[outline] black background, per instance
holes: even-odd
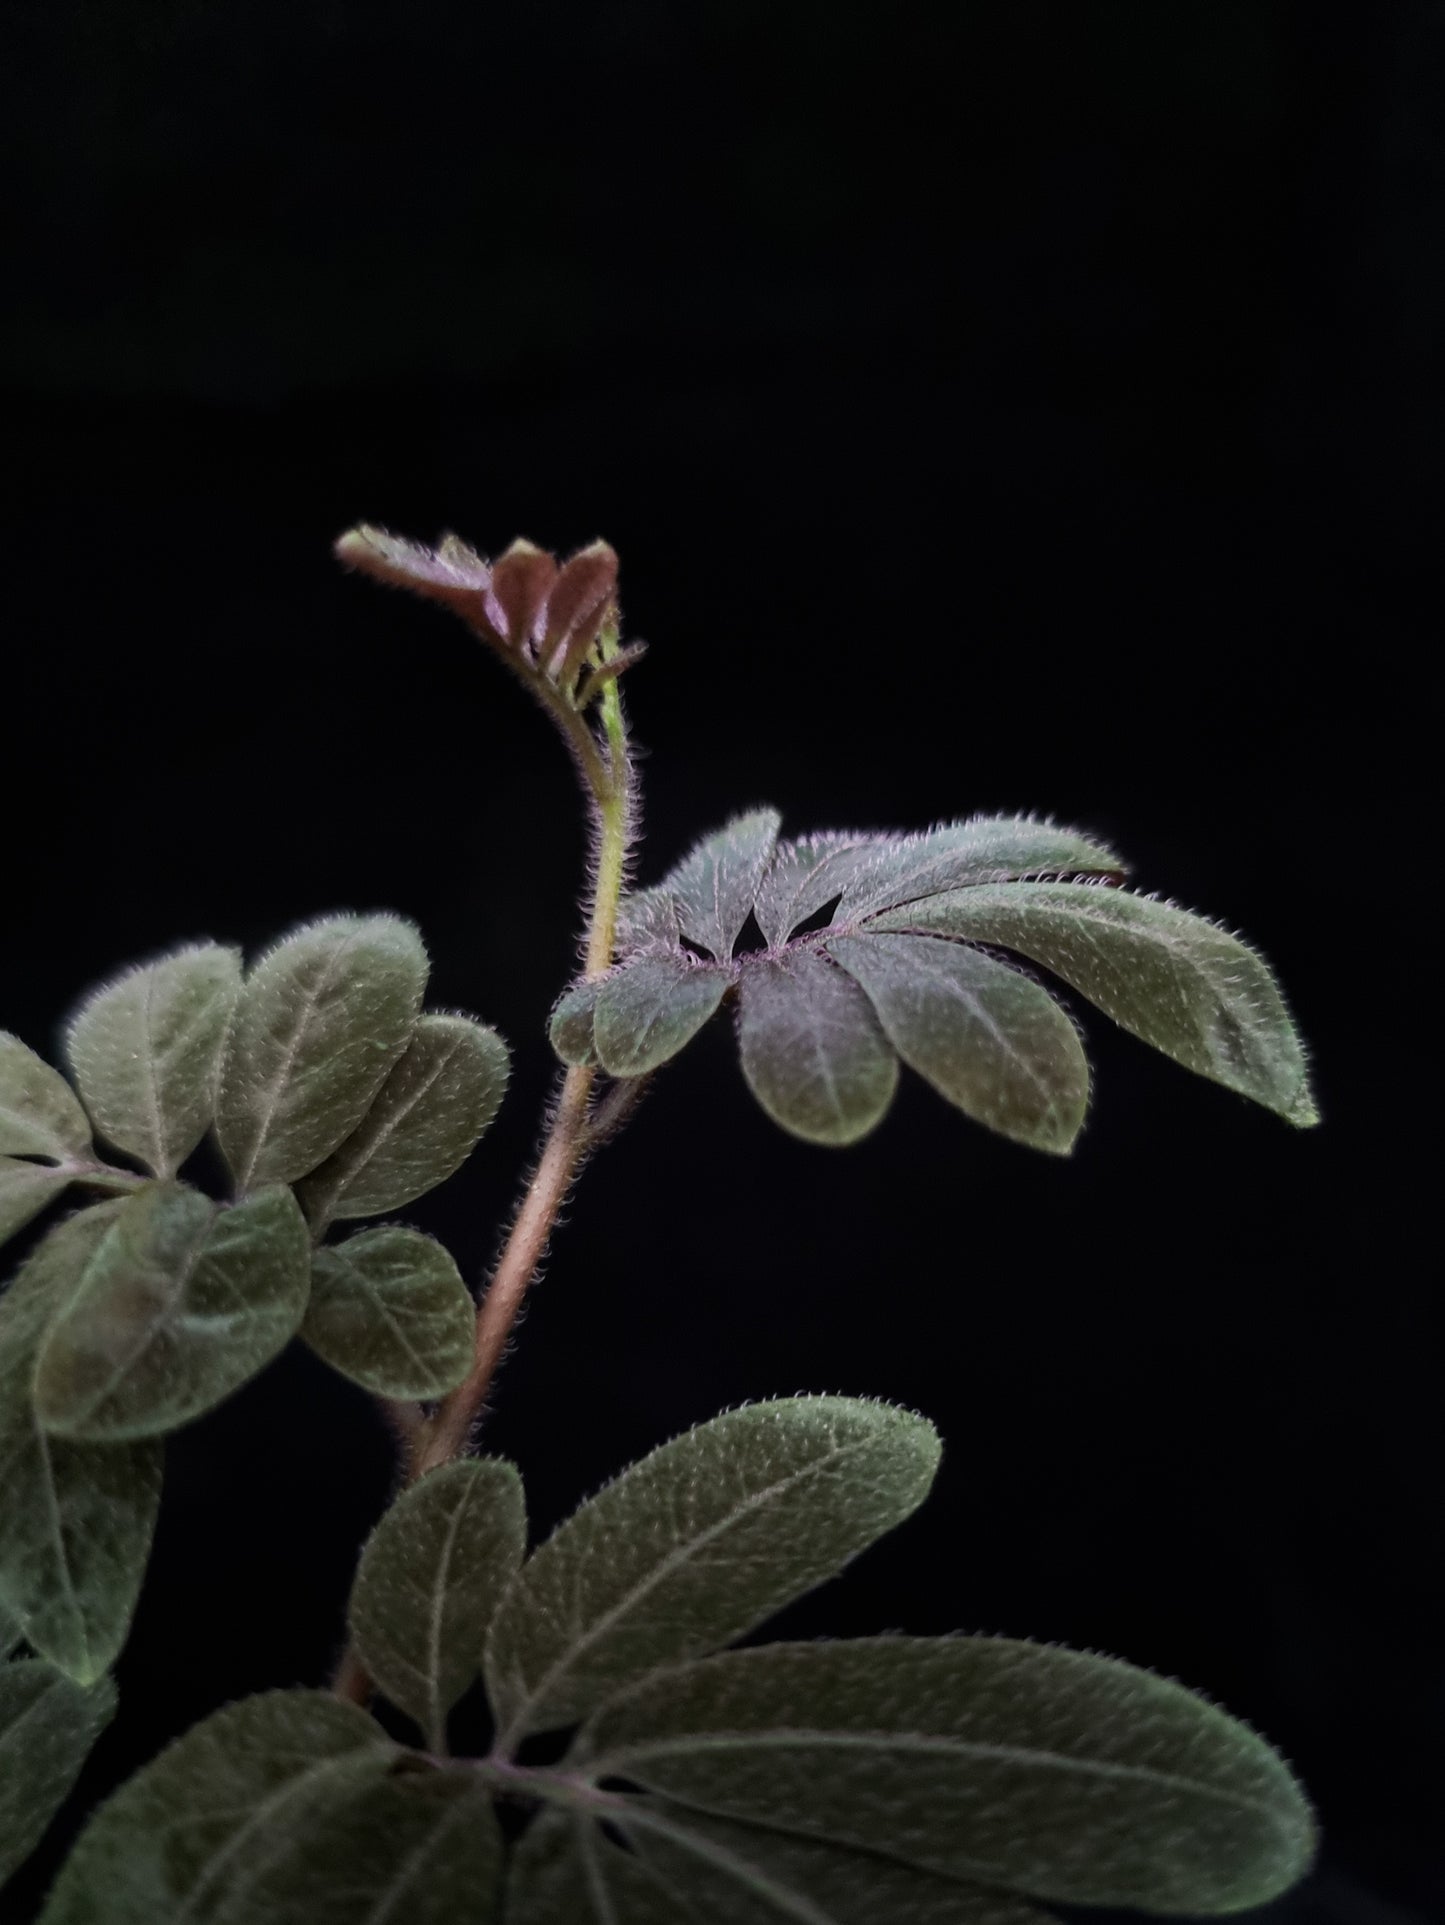
[[[920,825],[977,809],[1045,809],[1117,839],[1142,882],[1243,928],[1276,962],[1312,1044],[1326,1127],[1303,1136],[1089,1020],[1098,1079],[1091,1127],[1069,1163],[995,1142],[910,1078],[879,1134],[846,1155],[796,1145],[754,1109],[720,1023],[673,1068],[580,1188],[497,1394],[485,1441],[521,1463],[539,1531],[631,1457],[732,1402],[808,1387],[898,1399],[938,1422],[947,1462],[926,1511],[784,1623],[789,1632],[1005,1630],[1117,1652],[1199,1685],[1260,1726],[1297,1761],[1324,1814],[1323,1869],[1273,1916],[1397,1925],[1439,1908],[1440,1603],[1420,1574],[1438,1519],[1437,1349],[1406,1230],[1426,1175],[1409,1164],[1410,1107],[1437,1053],[1409,971],[1436,850],[1431,811],[1410,802],[1438,409],[1440,10],[1424,4],[856,4],[802,0],[554,5],[22,1],[8,10],[6,416],[3,1022],[43,1046],[83,988],[124,961],[199,934],[256,945],[315,912],[390,905],[419,921],[435,958],[433,1001],[495,1020],[516,1050],[509,1103],[470,1170],[412,1214],[482,1276],[550,1084],[542,1020],[574,962],[583,837],[566,761],[541,718],[443,615],[340,574],[328,544],[360,517],[427,538],[451,525],[493,553],[518,531],[561,549],[604,533],[622,552],[627,630],[653,647],[627,686],[646,773],[645,880],[739,806],[775,801],[789,828]],[[297,1354],[175,1444],[153,1572],[120,1674],[126,1710],[86,1778],[93,1794],[228,1696],[327,1674],[354,1547],[386,1497],[391,1446],[363,1399]]]

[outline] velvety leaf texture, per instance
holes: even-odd
[[[295,1180],[315,1170],[357,1127],[410,1040],[417,1019],[428,967],[417,932],[395,917],[333,918],[293,933],[259,962],[242,987],[222,1066],[217,1121],[218,1140],[240,1189]]]
[[[507,1086],[508,1052],[495,1031],[466,1017],[428,1014],[419,1020],[406,1048],[355,1131],[300,1188],[301,1199],[313,1224],[382,1214],[399,1209],[446,1180],[461,1166],[495,1115]]]
[[[350,1604],[350,1629],[364,1662],[386,1696],[414,1720],[434,1745],[443,1743],[447,1713],[479,1675],[485,1636],[499,1597],[520,1566],[526,1543],[526,1514],[521,1481],[513,1465],[498,1459],[470,1459],[435,1469],[406,1492],[385,1515],[364,1548]]]
[[[507,1925],[688,1925],[693,1916],[676,1891],[633,1852],[620,1848],[585,1811],[548,1810],[534,1820],[511,1855],[508,1868],[504,1917]]]
[[[55,1227],[35,1251],[0,1304],[0,1578],[0,1605],[18,1620],[31,1644],[80,1683],[91,1684],[108,1668],[125,1641],[147,1559],[160,1497],[162,1458],[157,1443],[95,1446],[49,1437],[34,1413],[31,1391],[35,1362],[49,1322],[74,1290],[121,1206],[94,1206]]]
[[[172,1176],[201,1140],[214,1117],[220,1057],[241,982],[240,952],[211,944],[186,949],[135,969],[90,996],[70,1022],[66,1053],[81,1095],[99,1134],[159,1176]]]
[[[734,989],[744,1075],[765,1110],[792,1134],[825,1146],[853,1143],[878,1124],[891,1103],[900,1058],[975,1121],[1040,1150],[1067,1152],[1088,1107],[1088,1067],[1071,1021],[1026,970],[988,952],[1004,947],[1055,972],[1122,1025],[1182,1063],[1304,1125],[1315,1120],[1301,1046],[1267,966],[1243,944],[1203,919],[1118,889],[1125,865],[1109,847],[1072,830],[1020,817],[974,818],[913,836],[838,832],[777,843],[774,811],[756,811],[705,840],[659,884],[627,899],[619,923],[616,965],[605,978],[572,987],[554,1009],[551,1039],[564,1062],[601,1065],[618,1078],[645,1074],[676,1054]],[[734,955],[750,912],[766,946]]]
[[[1223,1913],[1263,1903],[1299,1878],[1314,1850],[1310,1810],[1286,1766],[1256,1734],[1179,1686],[1115,1661],[1008,1640],[887,1638],[737,1651],[658,1674],[598,1713],[579,1737],[575,1755],[595,1779],[621,1779],[716,1817],[886,1855],[917,1868],[1045,1899],[1173,1912]]]
[[[276,1691],[229,1705],[170,1745],[101,1806],[68,1857],[41,1917],[44,1925],[219,1925],[257,1925],[274,1915],[253,1902],[258,1891],[303,1849],[313,1827],[342,1798],[388,1776],[398,1750],[365,1713],[320,1691]]]
[[[114,1685],[105,1678],[86,1689],[43,1660],[26,1660],[0,1667],[0,1887],[33,1851],[75,1782],[95,1742],[114,1716],[116,1701]]]
[[[337,1370],[376,1394],[397,1399],[439,1398],[464,1380],[473,1362],[474,1304],[450,1254],[435,1240],[403,1227],[389,1226],[352,1236],[342,1244],[318,1250],[313,1259],[311,1296],[303,1328],[304,1339]]]
[[[200,1193],[174,1182],[154,1185],[126,1200],[48,1329],[36,1365],[34,1393],[38,1420],[53,1434],[79,1441],[106,1443],[162,1435],[213,1407],[270,1362],[300,1326],[309,1287],[310,1246],[304,1219],[290,1190],[278,1185],[231,1208],[219,1209]]]
[[[0,1155],[46,1157],[62,1162],[92,1155],[91,1128],[85,1113],[66,1080],[15,1036],[0,1031]]]
[[[502,1598],[487,1639],[485,1676],[498,1721],[511,1737],[572,1722],[612,1693],[663,1665],[723,1646],[838,1570],[917,1507],[930,1487],[940,1454],[936,1433],[925,1421],[897,1408],[849,1399],[820,1397],[782,1400],[737,1409],[676,1439],[627,1470],[564,1523],[530,1558]]]
[[[38,1215],[68,1186],[70,1176],[52,1166],[0,1156],[0,1244],[4,1243]]]

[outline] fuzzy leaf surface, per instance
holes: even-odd
[[[0,1156],[45,1156],[61,1162],[92,1155],[91,1127],[81,1104],[63,1077],[18,1038],[0,1030]]]
[[[776,809],[760,809],[734,818],[720,830],[703,840],[668,874],[663,885],[675,901],[681,934],[708,951],[718,963],[728,961],[753,905],[754,896],[774,848],[781,819]]]
[[[67,1187],[70,1180],[68,1173],[49,1165],[33,1163],[8,1157],[0,1157],[0,1244],[6,1242],[43,1210]]]
[[[107,1677],[85,1689],[47,1661],[36,1659],[0,1666],[0,1887],[32,1852],[72,1788],[96,1740],[115,1714],[116,1698],[114,1686]]]
[[[574,985],[564,992],[552,1011],[549,1023],[549,1038],[558,1057],[569,1066],[591,1067],[598,1063],[594,1031],[596,1005],[605,980],[599,978]]]
[[[112,1443],[165,1434],[215,1406],[264,1367],[300,1327],[309,1288],[310,1246],[304,1219],[290,1189],[274,1185],[232,1208],[218,1210],[208,1199],[181,1183],[158,1183],[126,1200],[45,1334],[34,1377],[38,1421],[55,1436],[91,1443]]]
[[[854,979],[814,949],[796,949],[778,958],[755,958],[742,975],[739,1003],[739,1041],[744,1076],[760,1104],[781,1127],[808,1141],[837,1147],[854,1143],[876,1126],[892,1103],[898,1080],[898,1059],[865,994]]]
[[[833,1575],[918,1506],[931,1486],[940,1454],[936,1433],[926,1421],[893,1407],[844,1398],[781,1399],[729,1412],[659,1448],[589,1500],[532,1555],[503,1596],[487,1640],[485,1676],[498,1724],[512,1736],[566,1724],[656,1667],[716,1649],[757,1625],[788,1602]]]
[[[64,1866],[40,1918],[44,1925],[268,1925],[273,1915],[254,1902],[268,1877],[303,1848],[312,1826],[341,1796],[386,1776],[398,1752],[368,1715],[322,1691],[274,1691],[226,1706],[171,1744],[105,1802],[88,1824]]]
[[[92,1207],[57,1225],[30,1257],[0,1304],[0,1596],[0,1605],[19,1621],[29,1642],[79,1683],[92,1684],[110,1665],[125,1641],[146,1564],[160,1498],[162,1453],[156,1442],[100,1447],[49,1437],[35,1415],[31,1394],[36,1358],[50,1320],[70,1296],[122,1206],[110,1203]]]
[[[489,1925],[497,1918],[503,1842],[491,1798],[471,1770],[397,1770],[379,1779],[364,1769],[340,1778],[334,1794],[318,1805],[248,1889],[242,1911],[231,1905],[217,1916],[234,1925],[380,1925]]]
[[[397,1399],[438,1398],[465,1380],[473,1360],[475,1306],[453,1259],[441,1244],[411,1229],[388,1226],[354,1235],[342,1244],[317,1250],[312,1261],[312,1289],[302,1334],[313,1349],[344,1375],[376,1394]]]
[[[505,1925],[693,1925],[695,1916],[674,1889],[633,1852],[622,1850],[585,1812],[547,1808],[536,1816],[511,1854],[506,1878]]]
[[[1317,1122],[1299,1038],[1269,968],[1250,948],[1205,919],[1161,902],[1117,890],[1041,883],[1024,889],[989,887],[959,891],[878,919],[876,927],[905,926],[999,944],[1030,958],[1071,984],[1115,1022],[1188,1068],[1260,1103],[1301,1127]]]
[[[670,953],[678,949],[680,932],[675,899],[667,888],[660,886],[624,895],[618,907],[615,942],[618,955],[625,958],[651,953]]]
[[[964,945],[923,936],[870,934],[830,939],[827,950],[868,994],[882,1027],[901,1057],[952,1103],[992,1129],[1037,1148],[1062,1153],[1070,1149],[1082,1125],[1088,1101],[1089,1073],[1082,1045],[1066,1014],[1042,987],[1010,967]]]
[[[500,1459],[469,1459],[437,1468],[411,1487],[385,1514],[363,1549],[350,1604],[350,1629],[364,1662],[386,1696],[413,1719],[432,1742],[443,1739],[447,1714],[479,1674],[487,1630],[500,1596],[519,1569],[526,1546],[526,1517],[522,1483],[514,1466]]]
[[[508,1053],[497,1032],[467,1017],[429,1014],[418,1021],[408,1044],[355,1131],[300,1188],[301,1199],[313,1224],[383,1214],[400,1208],[447,1180],[464,1162],[498,1111],[508,1077]]]
[[[1286,1766],[1260,1737],[1182,1687],[1115,1661],[1007,1640],[883,1638],[810,1645],[777,1645],[715,1657],[659,1674],[595,1715],[576,1747],[596,1778],[621,1777],[710,1814],[888,1855],[937,1873],[1054,1900],[1172,1912],[1226,1912],[1264,1903],[1302,1876],[1314,1849],[1310,1809]]]
[[[780,843],[761,879],[755,896],[754,915],[767,944],[775,949],[785,943],[797,927],[835,900],[857,877],[884,858],[890,846],[891,838],[843,834],[824,834]]]
[[[81,1097],[99,1134],[158,1176],[171,1177],[199,1143],[213,1120],[221,1053],[241,983],[240,952],[208,943],[189,948],[132,970],[95,993],[82,1005],[69,1026],[65,1048]]]
[[[217,1121],[217,1137],[240,1189],[293,1181],[315,1170],[356,1128],[407,1045],[416,1022],[427,973],[426,955],[414,928],[394,917],[334,918],[297,931],[265,956],[247,977],[240,994],[222,1066]]]
[[[916,836],[890,838],[844,888],[836,922],[845,923],[945,891],[1044,874],[1123,875],[1125,866],[1113,850],[1074,831],[1022,818],[976,817]]]
[[[678,1053],[716,1011],[732,980],[730,970],[680,956],[647,957],[613,973],[600,981],[594,1012],[594,1042],[598,1059],[611,1076],[634,1078],[654,1070]]]

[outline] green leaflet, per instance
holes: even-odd
[[[239,1188],[245,1190],[275,1181],[290,1182],[310,1173],[353,1132],[405,1048],[416,1022],[427,973],[426,956],[414,928],[394,917],[334,918],[295,932],[260,961],[243,984],[222,1065],[216,1134]]]
[[[272,1925],[277,1915],[253,1899],[306,1842],[312,1827],[338,1799],[388,1775],[399,1751],[365,1713],[320,1691],[276,1691],[230,1704],[170,1745],[99,1808],[64,1865],[40,1919],[43,1925],[238,1925]]]
[[[81,1684],[91,1684],[106,1670],[124,1644],[146,1563],[160,1497],[162,1452],[156,1443],[96,1447],[48,1437],[35,1416],[30,1395],[36,1357],[50,1319],[63,1306],[122,1205],[95,1205],[55,1227],[31,1256],[0,1304],[0,1593],[0,1605],[18,1619],[29,1642]]]
[[[69,1173],[49,1165],[33,1163],[7,1157],[0,1157],[0,1244],[4,1243],[28,1223],[69,1185]]]
[[[487,1629],[501,1593],[520,1566],[526,1544],[525,1505],[520,1477],[512,1465],[500,1459],[471,1459],[435,1469],[407,1491],[382,1518],[363,1550],[350,1603],[350,1631],[366,1666],[385,1695],[417,1723],[434,1749],[444,1748],[446,1715],[478,1676]]]
[[[507,1925],[691,1925],[695,1917],[676,1891],[636,1855],[619,1848],[585,1812],[546,1808],[533,1820],[509,1859],[504,1916]]]
[[[50,1663],[36,1659],[0,1666],[0,1887],[31,1853],[73,1786],[95,1742],[115,1714],[115,1688],[107,1677],[83,1689]]]
[[[582,1507],[528,1560],[501,1600],[487,1640],[485,1678],[504,1742],[574,1721],[608,1696],[658,1667],[723,1646],[838,1570],[911,1513],[928,1493],[940,1455],[936,1433],[924,1420],[886,1405],[841,1398],[781,1399],[732,1411],[670,1442],[636,1464]]]
[[[598,1062],[594,1036],[594,1022],[597,1000],[607,978],[598,978],[575,985],[564,992],[552,1011],[549,1023],[549,1038],[558,1057],[569,1066],[592,1067]]]
[[[1112,850],[1071,830],[1020,818],[976,817],[914,837],[891,837],[875,858],[845,886],[835,922],[845,925],[889,907],[954,889],[1041,874],[1122,874],[1125,866]]]
[[[827,950],[867,992],[884,1031],[903,1059],[954,1104],[990,1128],[1037,1148],[1060,1153],[1071,1149],[1087,1109],[1089,1072],[1080,1041],[1068,1017],[1039,984],[975,949],[935,938],[888,934],[830,938]]]
[[[0,1663],[8,1660],[24,1641],[22,1628],[10,1612],[0,1605]]]
[[[774,847],[781,818],[775,809],[762,809],[738,816],[696,846],[666,877],[662,886],[675,901],[681,934],[708,951],[719,963],[728,961],[753,905],[755,892]]]
[[[615,948],[619,957],[627,958],[650,953],[672,953],[678,948],[680,935],[676,902],[668,887],[660,886],[625,895],[619,904],[616,925]]]
[[[647,957],[600,980],[594,1014],[595,1049],[602,1066],[612,1075],[626,1079],[649,1073],[678,1053],[716,1011],[733,978],[729,969],[678,957]]]
[[[474,1304],[450,1254],[437,1241],[407,1228],[388,1226],[361,1233],[338,1245],[317,1250],[312,1261],[312,1292],[302,1331],[305,1340],[336,1369],[374,1393],[397,1400],[441,1397],[465,1379],[474,1358]]]
[[[197,1146],[213,1120],[221,1052],[241,984],[240,952],[210,944],[188,948],[133,970],[91,995],[70,1022],[65,1049],[81,1096],[99,1134],[158,1176],[172,1176]]]
[[[882,1853],[937,1873],[1062,1901],[1208,1914],[1262,1904],[1300,1877],[1313,1851],[1309,1806],[1287,1768],[1259,1737],[1182,1687],[1115,1661],[1007,1640],[886,1638],[811,1645],[781,1645],[727,1654],[659,1674],[597,1713],[579,1737],[574,1756],[596,1780],[619,1776],[709,1814]]]
[[[1071,984],[1123,1027],[1189,1068],[1268,1107],[1299,1127],[1316,1123],[1302,1048],[1271,972],[1253,950],[1202,918],[1157,901],[1119,890],[1036,883],[1025,888],[992,887],[961,891],[879,918],[874,927],[921,928],[1016,949]]]
[[[331,1220],[379,1215],[402,1207],[446,1180],[461,1166],[497,1112],[508,1078],[508,1052],[495,1031],[467,1017],[428,1014],[419,1020],[408,1044],[355,1131],[299,1189],[309,1218],[318,1230]]]
[[[0,1031],[0,1154],[11,1156],[43,1156],[62,1162],[92,1155],[91,1129],[82,1107],[64,1078],[11,1033]]]
[[[126,1200],[43,1338],[33,1386],[37,1416],[48,1432],[77,1441],[110,1443],[161,1435],[212,1408],[270,1362],[300,1326],[308,1292],[310,1247],[304,1220],[290,1190],[278,1185],[219,1212],[207,1198],[179,1183],[155,1184]]]
[[[739,1003],[739,1039],[744,1076],[761,1105],[780,1126],[810,1142],[839,1146],[854,1143],[878,1124],[892,1102],[898,1081],[898,1057],[880,1027],[865,993],[849,975],[814,950],[796,949],[778,958],[757,958],[742,974]]]
[[[855,878],[882,859],[889,848],[891,839],[850,834],[824,834],[779,844],[759,884],[753,910],[761,932],[771,948],[781,947],[798,927],[840,895]]]
[[[228,1925],[377,1925],[489,1925],[497,1918],[503,1843],[492,1800],[473,1770],[398,1769],[379,1779],[364,1768],[339,1780],[334,1796],[312,1808],[304,1826],[292,1827],[286,1845],[246,1887],[243,1903],[226,1905],[215,1917]]]

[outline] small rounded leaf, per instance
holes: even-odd
[[[115,1688],[107,1677],[87,1689],[77,1685],[53,1665],[40,1659],[0,1666],[0,1887],[31,1853],[74,1784],[97,1738],[113,1718],[116,1704]]]
[[[816,1144],[842,1146],[856,1142],[879,1123],[893,1100],[899,1076],[897,1054],[881,1028],[867,995],[847,973],[815,950],[796,949],[780,957],[751,958],[742,973],[739,1002],[739,1036],[743,1073],[766,1113],[791,1133]]]
[[[569,1066],[590,1067],[598,1063],[594,1031],[596,1004],[605,979],[598,979],[578,984],[566,990],[554,1008],[549,1023],[549,1038],[558,1057]]]
[[[242,987],[222,1066],[217,1122],[218,1140],[240,1189],[272,1182],[290,1182],[310,1173],[356,1129],[408,1042],[416,1023],[427,972],[425,953],[414,929],[396,917],[334,918],[295,932],[259,962]]]
[[[497,1610],[487,1642],[486,1677],[497,1720],[510,1737],[563,1725],[654,1668],[721,1647],[844,1567],[859,1552],[911,1514],[929,1490],[940,1457],[937,1435],[927,1422],[900,1409],[846,1398],[783,1399],[732,1411],[672,1441],[636,1464],[577,1511],[526,1563]]]
[[[406,1491],[383,1517],[364,1547],[350,1604],[350,1629],[363,1661],[385,1695],[413,1719],[437,1750],[444,1746],[446,1715],[478,1676],[486,1633],[499,1597],[520,1566],[527,1540],[523,1488],[516,1468],[502,1459],[467,1459],[435,1469]]]
[[[469,1018],[451,1015],[427,1015],[419,1020],[407,1045],[356,1130],[298,1190],[311,1222],[319,1229],[328,1222],[382,1214],[399,1209],[444,1182],[462,1165],[497,1112],[509,1075],[507,1050],[495,1031]]]
[[[339,1245],[316,1251],[312,1260],[312,1291],[301,1334],[314,1350],[341,1373],[376,1394],[393,1399],[439,1398],[464,1380],[473,1362],[475,1305],[451,1256],[439,1242],[406,1228],[389,1226],[358,1234]]]
[[[61,1162],[92,1155],[91,1129],[87,1116],[69,1085],[61,1075],[14,1035],[0,1030],[0,1155],[48,1157]]]
[[[239,951],[209,944],[189,948],[135,969],[93,994],[81,1007],[68,1028],[66,1052],[81,1095],[98,1132],[115,1147],[135,1157],[156,1176],[172,1176],[199,1143],[213,1120],[221,1053],[242,979]]]
[[[37,1418],[49,1432],[79,1441],[109,1443],[165,1434],[213,1407],[262,1369],[298,1330],[307,1301],[310,1238],[292,1192],[279,1185],[221,1211],[200,1194],[178,1183],[157,1184],[127,1199],[46,1333],[36,1367],[34,1392]]]
[[[733,979],[729,969],[695,961],[682,954],[673,957],[647,956],[614,971],[599,983],[593,1024],[596,1053],[603,1067],[613,1076],[630,1079],[653,1071],[678,1053],[715,1013]]]

